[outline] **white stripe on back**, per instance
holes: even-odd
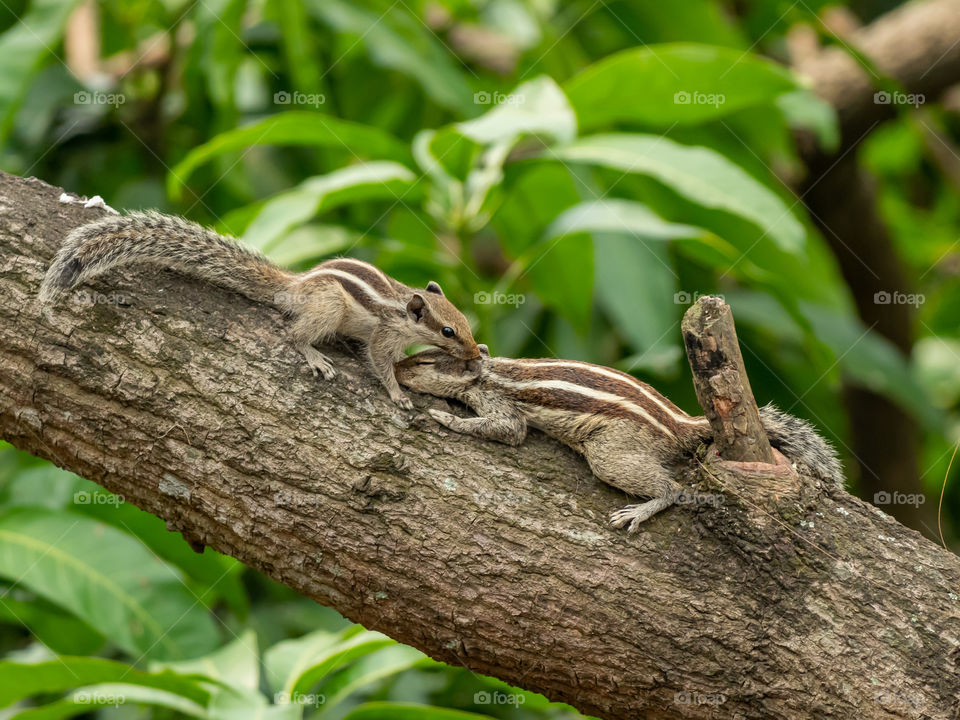
[[[647,423],[655,427],[669,437],[675,437],[675,434],[663,425],[639,405],[614,394],[596,390],[562,380],[545,380],[517,381],[500,376],[494,369],[492,374],[494,382],[504,387],[517,390],[538,389],[548,389],[563,390],[594,399],[611,403],[639,416]]]
[[[303,279],[313,278],[322,275],[328,275],[349,280],[357,285],[372,299],[382,305],[386,306],[399,308],[403,306],[394,299],[386,299],[372,288],[368,283],[346,271],[330,268],[319,268],[309,272]]]
[[[531,359],[520,359],[526,364],[548,367],[568,367],[591,372],[615,379],[627,382],[658,406],[677,422],[696,425],[702,425],[706,423],[706,418],[702,417],[695,418],[682,411],[677,412],[664,403],[658,395],[653,393],[638,380],[629,375],[625,375],[603,367],[574,361],[562,361]]]
[[[326,262],[337,262],[341,263],[345,262],[359,266],[365,269],[372,270],[382,279],[386,286],[392,289],[393,287],[393,282],[385,273],[375,266],[361,260],[349,257],[340,257]]]

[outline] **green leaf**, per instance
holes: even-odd
[[[365,656],[340,672],[321,685],[319,689],[324,698],[324,713],[330,713],[333,708],[357,690],[421,664],[437,664],[422,653],[411,647],[396,644]]]
[[[296,704],[268,705],[259,693],[252,693],[248,696],[240,696],[223,693],[215,697],[208,708],[208,720],[300,720],[303,715],[303,706]]]
[[[0,514],[0,575],[28,588],[74,614],[131,655],[167,658],[186,657],[207,651],[217,643],[217,633],[212,618],[188,589],[177,571],[163,562],[132,537],[108,525],[72,513],[22,509]]]
[[[356,36],[376,65],[408,75],[418,82],[428,96],[441,106],[467,115],[472,108],[473,94],[465,76],[454,63],[450,54],[418,16],[392,5],[382,12],[374,13],[342,0],[309,0],[308,7],[323,22],[341,33],[349,33]]]
[[[520,85],[508,95],[484,93],[477,94],[495,104],[492,109],[475,119],[459,123],[454,126],[458,132],[480,144],[491,144],[515,139],[523,135],[532,135],[558,142],[568,142],[573,140],[577,133],[577,120],[569,101],[555,81],[545,75]]]
[[[913,351],[913,359],[918,380],[925,388],[929,397],[939,408],[952,408],[960,399],[960,340],[935,336],[918,339]]]
[[[206,0],[197,4],[192,18],[196,26],[196,40],[190,48],[189,65],[201,68],[207,89],[214,106],[220,111],[232,117],[235,111],[235,87],[236,77],[245,46],[241,38],[243,31],[243,16],[247,0]]]
[[[790,128],[796,130],[808,130],[813,133],[825,151],[834,152],[840,145],[840,132],[836,110],[831,105],[808,90],[799,90],[779,96],[776,101],[776,105],[786,120]]]
[[[359,244],[363,237],[361,233],[341,226],[310,223],[293,229],[281,239],[272,245],[267,254],[273,261],[282,266],[289,267],[310,261],[314,264],[321,259],[335,254],[342,253]]]
[[[579,237],[562,237],[539,244],[535,249],[533,257],[525,266],[523,274],[529,277],[535,291],[544,303],[552,307],[564,316],[582,333],[586,332],[592,311],[594,252],[592,239]]]
[[[256,633],[252,630],[247,630],[226,645],[204,656],[182,661],[162,662],[151,663],[151,670],[160,671],[170,671],[183,675],[202,676],[237,689],[257,690],[259,686],[259,663]]]
[[[38,695],[62,692],[78,687],[102,683],[122,682],[126,684],[162,690],[178,695],[196,704],[205,705],[211,694],[202,687],[196,678],[186,677],[169,672],[143,672],[121,662],[97,658],[61,656],[54,659],[36,663],[23,663],[8,661],[0,661],[0,707],[6,707],[18,701]]]
[[[279,194],[265,202],[242,236],[244,243],[266,251],[293,228],[311,219],[317,214],[347,203],[371,199],[386,199],[399,200],[415,184],[416,176],[404,166],[391,162],[372,162],[345,167],[328,174],[307,179],[293,190]]]
[[[491,221],[507,254],[513,257],[519,256],[542,239],[542,231],[564,210],[577,204],[581,198],[577,184],[570,170],[557,163],[537,163],[525,165],[505,190],[505,199],[494,215]],[[594,172],[589,168],[581,168],[583,173]]]
[[[51,650],[57,653],[72,655],[94,654],[104,645],[104,638],[85,623],[66,612],[50,606],[43,600],[35,598],[30,602],[24,602],[12,599],[5,590],[4,596],[0,598],[0,622],[25,626],[42,643]]]
[[[705,147],[684,146],[662,137],[636,134],[609,134],[586,137],[542,156],[574,163],[584,163],[617,169],[626,173],[636,173],[652,177],[693,202],[737,215],[760,227],[782,250],[799,254],[805,244],[805,230],[778,196],[723,156]]]
[[[671,357],[679,357],[679,333],[675,331],[678,312],[668,313],[663,311],[676,297],[678,279],[672,268],[666,246],[661,243],[648,243],[641,237],[634,237],[621,233],[604,233],[594,237],[597,294],[602,306],[635,349],[656,358],[665,354]]]
[[[395,641],[379,633],[364,630],[358,625],[337,633],[319,631],[294,640],[283,641],[273,646],[265,655],[265,665],[271,688],[288,695],[299,692],[305,693],[325,676],[339,668],[385,647],[396,645]]]
[[[295,88],[305,93],[317,93],[322,81],[319,53],[315,52],[315,39],[309,37],[310,23],[304,4],[298,0],[272,0],[272,11],[281,28],[281,43],[284,51],[288,72],[292,76]]]
[[[834,351],[841,371],[849,378],[861,386],[888,397],[914,416],[930,431],[941,432],[944,420],[941,411],[933,405],[924,390],[911,371],[903,354],[886,338],[875,331],[864,327],[861,321],[851,312],[839,313],[834,308],[825,308],[801,302],[801,310],[809,320],[817,337]]]
[[[342,720],[477,720],[489,718],[489,716],[465,711],[442,708],[420,704],[392,702],[367,702],[347,714]]]
[[[733,47],[747,47],[748,41],[745,34],[737,22],[742,18],[728,13],[725,7],[710,0],[672,0],[668,3],[632,3],[627,6],[618,7],[617,14],[625,28],[642,28],[644,41],[649,43],[672,39],[678,36],[678,28],[682,28],[682,37],[689,42],[700,42]]]
[[[217,156],[256,145],[273,145],[347,148],[355,155],[366,158],[387,159],[409,164],[411,160],[408,148],[391,135],[380,129],[314,112],[292,111],[271,116],[257,123],[223,133],[194,149],[170,171],[167,180],[168,193],[175,199],[180,198],[187,181],[196,168]]]
[[[180,569],[191,581],[191,588],[205,606],[210,607],[220,599],[224,600],[234,612],[242,617],[249,611],[249,602],[240,577],[245,567],[235,559],[218,553],[209,548],[198,554],[178,533],[170,532],[163,520],[126,502],[116,502],[117,498],[90,482],[83,481],[85,488],[75,495],[80,500],[73,505],[76,512],[109,524],[136,537],[160,558]]]
[[[735,49],[704,45],[679,43],[652,45],[622,51],[591,65],[567,82],[564,87],[576,112],[582,130],[591,130],[619,121],[629,121],[660,125],[679,123],[699,123],[721,117],[753,105],[773,102],[778,95],[799,87],[792,73],[781,65]]]
[[[571,234],[600,232],[624,233],[640,238],[652,240],[667,240],[694,237],[706,234],[705,230],[693,226],[669,222],[660,217],[652,210],[642,203],[616,198],[605,199],[584,202],[567,209],[552,222],[545,232],[545,238],[549,239]]]
[[[294,720],[300,717],[300,706],[275,707],[268,704],[267,699],[259,691],[260,679],[257,635],[253,630],[247,630],[227,645],[205,656],[185,661],[158,663],[151,663],[151,670],[163,669],[206,679],[218,686],[212,693],[208,706],[210,720],[245,720],[250,717],[275,720]]]
[[[79,688],[64,700],[21,712],[12,717],[21,720],[57,720],[90,713],[97,708],[119,707],[129,705],[145,705],[172,710],[183,716],[207,718],[208,714],[205,708],[180,695],[163,690],[124,683],[110,683]]]
[[[196,553],[179,534],[168,531],[163,520],[140,509],[89,481],[47,463],[41,466],[22,470],[12,476],[6,484],[7,494],[6,507],[23,506],[40,507],[52,510],[70,510],[109,524],[136,537],[161,558],[181,569],[196,584],[192,586],[208,607],[222,597],[238,615],[243,616],[248,610],[248,600],[238,576],[245,567],[234,559],[209,550],[203,553]],[[56,651],[65,654],[85,654],[77,650],[57,646]]]
[[[76,2],[61,0],[35,0],[28,4],[28,11],[9,29],[0,36],[0,143],[4,142],[10,131],[16,112],[37,68],[45,57],[54,54],[52,48],[58,45],[68,16]]]

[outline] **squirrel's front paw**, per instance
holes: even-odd
[[[331,380],[335,378],[337,373],[333,365],[326,356],[321,353],[311,346],[307,346],[301,349],[307,363],[315,377],[321,375],[326,380]]]
[[[428,414],[432,417],[439,423],[444,426],[450,428],[452,423],[456,420],[456,417],[450,413],[434,409],[428,410]]]
[[[399,394],[401,395],[392,396],[391,399],[396,405],[402,409],[407,410],[412,410],[414,407],[413,403],[410,398],[403,394]]]

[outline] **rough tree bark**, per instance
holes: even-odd
[[[838,111],[842,144],[835,152],[827,152],[805,137],[800,144],[810,174],[798,191],[811,217],[831,247],[865,325],[874,328],[908,356],[913,344],[913,308],[905,304],[877,304],[876,293],[912,292],[909,279],[879,209],[874,179],[858,164],[856,147],[875,127],[901,110],[896,103],[875,102],[879,79],[863,69],[845,48],[836,44],[798,60],[794,68],[811,78],[815,92]],[[929,104],[960,80],[960,0],[927,0],[905,4],[846,37],[844,41],[868,57],[881,73],[898,81],[907,93],[921,94]],[[918,468],[919,442],[915,420],[908,412],[866,388],[848,384],[844,394],[850,417],[852,449],[859,466],[859,489],[864,496],[872,497],[876,491],[924,492]],[[901,521],[934,535],[933,503],[919,508],[902,504],[891,507]]]
[[[773,463],[774,457],[768,440],[761,423],[757,407],[743,362],[730,307],[719,298],[706,296],[698,300],[684,315],[681,328],[698,400],[711,426],[719,455],[727,460]]]
[[[786,465],[727,464],[711,453],[682,479],[687,486],[725,497],[722,506],[687,504],[659,514],[633,537],[607,526],[608,513],[626,503],[622,494],[594,480],[581,458],[536,433],[519,449],[450,434],[419,413],[399,411],[351,353],[330,349],[343,377],[329,384],[315,380],[284,339],[282,317],[267,308],[166,272],[120,271],[84,289],[96,302],[64,302],[44,317],[31,305],[47,264],[67,230],[103,212],[58,202],[59,189],[0,174],[0,438],[91,479],[164,519],[191,539],[233,556],[356,621],[421,649],[440,660],[487,673],[606,718],[950,718],[960,706],[960,560],[847,493],[796,477]]]

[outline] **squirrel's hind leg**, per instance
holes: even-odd
[[[643,503],[634,505],[629,505],[611,514],[610,523],[613,527],[620,528],[626,527],[629,533],[636,532],[641,524],[654,515],[674,504],[677,499],[669,497],[658,497]]]
[[[326,341],[336,335],[340,329],[347,309],[342,293],[328,283],[324,285],[301,286],[290,293],[290,301],[286,309],[293,318],[293,325],[291,335],[294,345],[303,355],[315,376],[322,375],[324,379],[330,380],[337,376],[337,372],[329,358],[314,347],[314,343]]]
[[[593,472],[600,480],[630,494],[653,499],[641,504],[627,506],[611,515],[611,524],[615,527],[628,527],[628,532],[635,532],[642,523],[657,513],[673,505],[681,497],[682,489],[663,465],[661,449],[657,445],[656,440],[646,436],[638,436],[633,428],[628,432],[617,432],[612,430],[593,437],[584,444],[584,453]]]

